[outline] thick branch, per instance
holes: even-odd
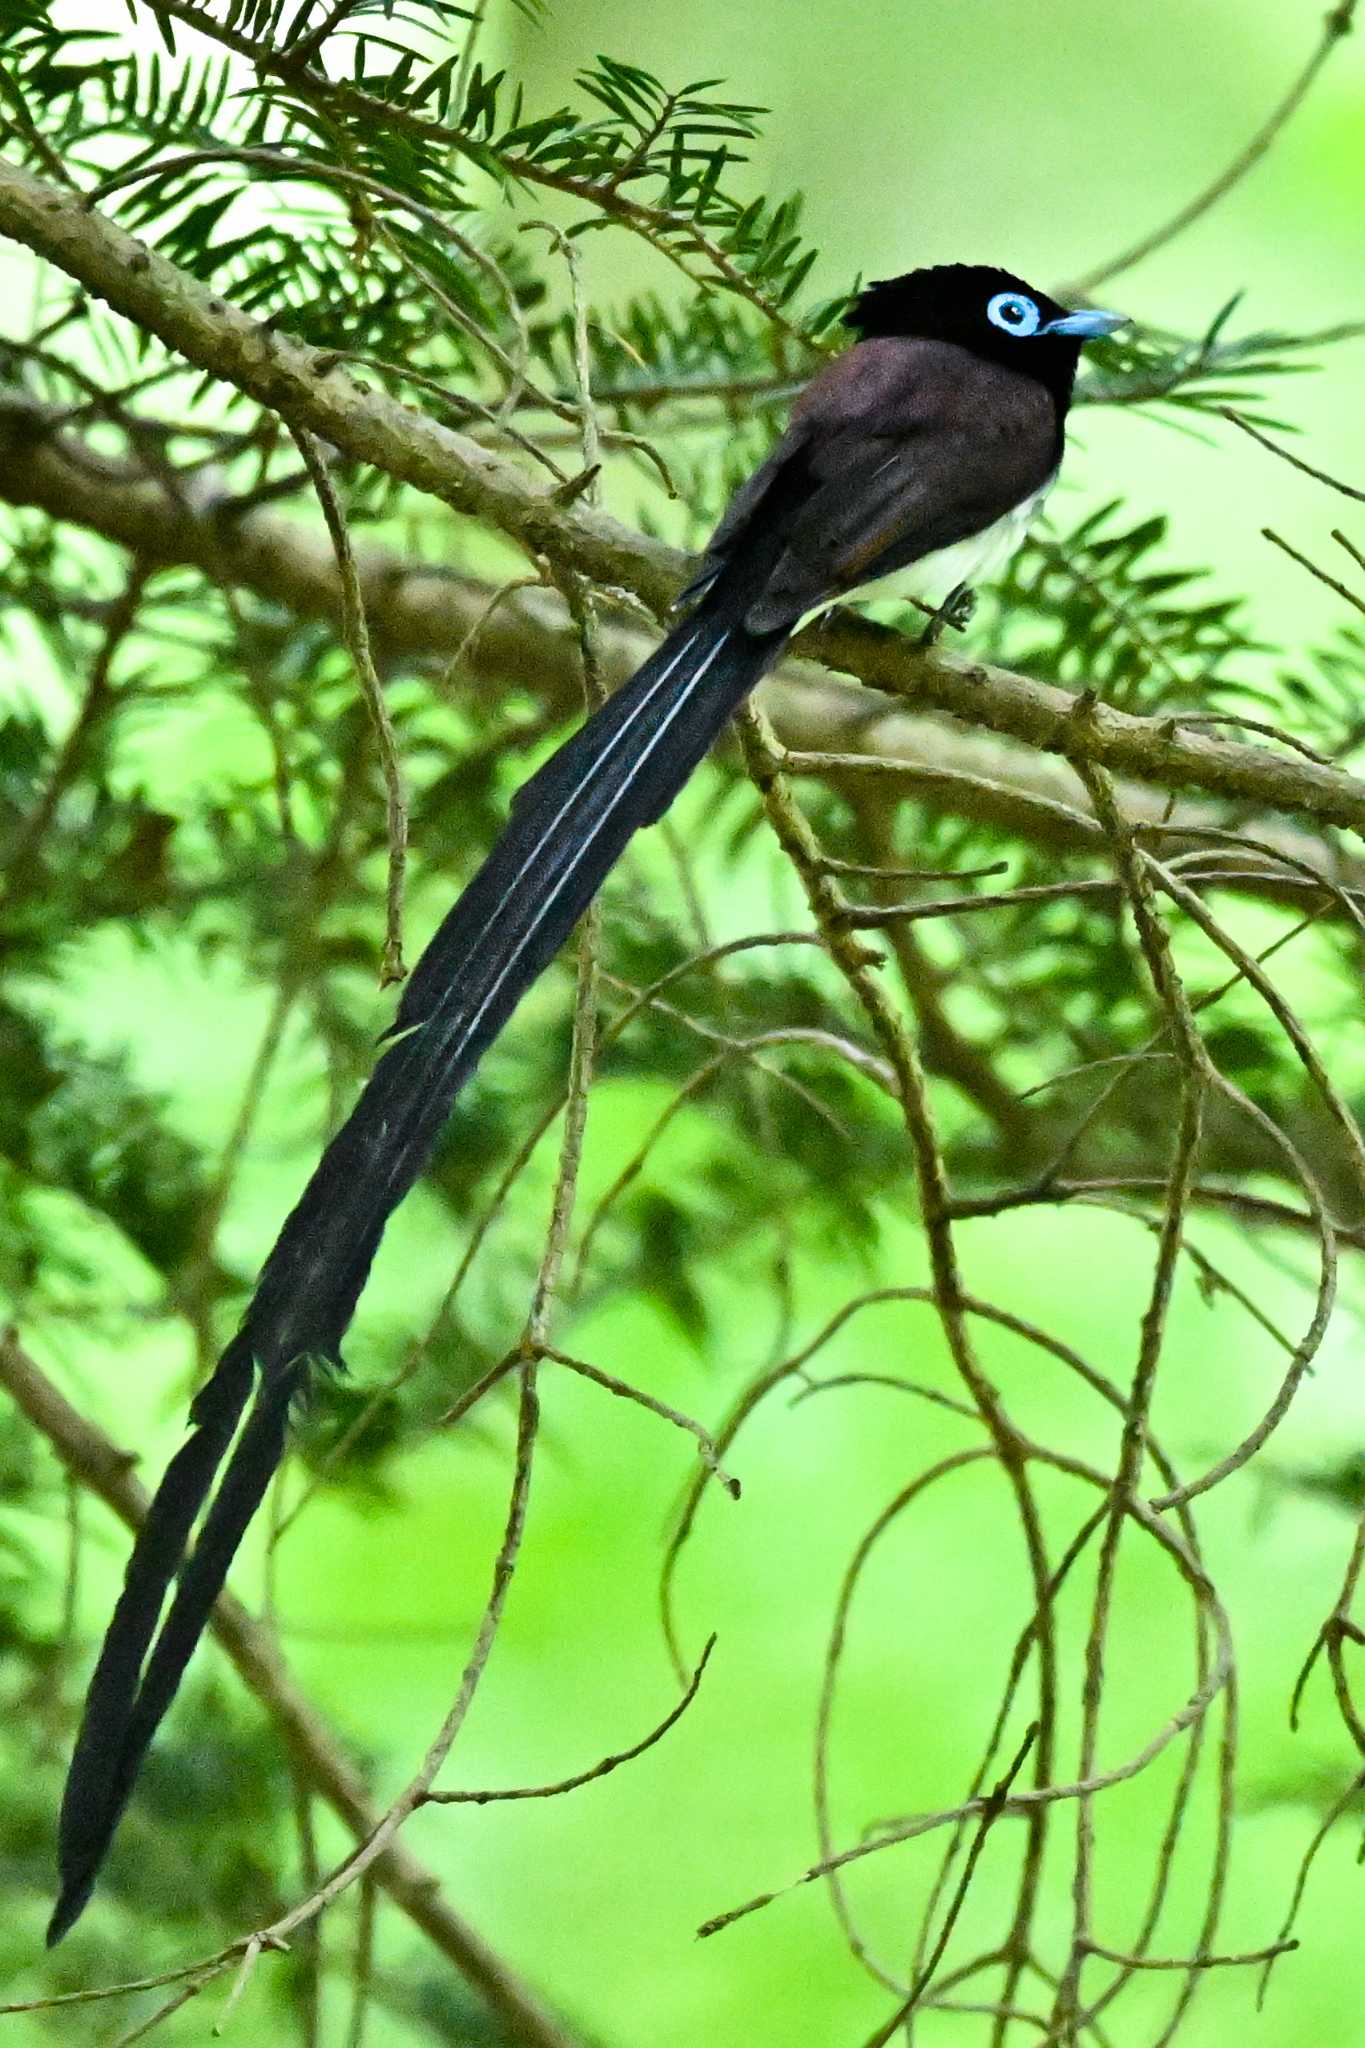
[[[254,505],[241,514],[203,470],[172,492],[161,474],[136,458],[114,461],[61,425],[61,410],[0,386],[0,501],[41,510],[129,549],[147,568],[191,565],[305,617],[323,617],[341,627],[342,596],[335,555],[324,534],[271,507]],[[798,752],[855,755],[904,775],[896,789],[933,811],[1000,827],[1035,845],[1066,850],[1099,844],[1095,823],[1074,806],[1075,781],[1065,762],[957,722],[909,711],[808,661],[791,659],[763,687],[763,704],[783,745]],[[367,619],[388,660],[461,657],[462,672],[499,689],[516,680],[569,713],[581,700],[576,650],[558,594],[541,588],[512,589],[490,610],[493,589],[481,580],[359,541],[355,553]],[[1365,887],[1365,864],[1344,860],[1333,839],[1276,822],[1257,833],[1287,858],[1343,886]],[[603,678],[613,689],[633,673],[651,648],[648,634],[620,621],[599,630]],[[1126,816],[1154,823],[1166,810],[1161,792],[1129,782],[1120,791]],[[1276,896],[1284,892],[1280,880],[1254,878],[1256,859],[1237,857],[1239,891]],[[1212,808],[1183,809],[1182,823],[1203,828],[1219,822]],[[822,773],[837,782],[842,772],[833,764]]]
[[[365,390],[325,352],[300,345],[229,305],[71,194],[8,165],[0,174],[0,229],[43,256],[166,346],[346,453],[495,526],[524,548],[605,587],[630,591],[659,614],[677,589],[685,567],[681,555],[580,503],[566,507],[497,454],[374,391]],[[1260,747],[1183,732],[1168,719],[1135,718],[1100,703],[1076,725],[1071,694],[988,665],[909,645],[902,636],[853,617],[837,616],[799,636],[799,649],[923,710],[939,710],[1048,752],[1069,755],[1166,788],[1191,788],[1365,832],[1365,785],[1341,771]]]
[[[581,503],[567,510],[500,455],[357,381],[332,353],[299,344],[269,325],[242,312],[73,195],[6,163],[0,167],[0,231],[29,247],[177,354],[345,453],[497,527],[520,545],[600,584],[624,586],[660,612],[678,588],[683,559],[663,543],[649,541]]]
[[[212,1629],[245,1684],[274,1717],[307,1780],[361,1842],[371,1834],[379,1821],[357,1772],[319,1713],[296,1687],[269,1634],[231,1594],[222,1595],[214,1611]],[[511,2039],[525,2048],[575,2048],[571,2036],[543,2009],[532,1992],[442,1898],[439,1879],[396,1842],[374,1866],[377,1883],[499,2015]],[[0,1382],[32,1426],[50,1443],[67,1472],[135,1531],[146,1515],[147,1495],[131,1473],[131,1460],[66,1401],[10,1331],[0,1337]]]

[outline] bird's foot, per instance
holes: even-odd
[[[954,587],[937,608],[930,611],[927,622],[920,636],[920,646],[930,647],[936,644],[945,629],[960,631],[966,627],[975,611],[977,600],[975,591],[965,583]]]

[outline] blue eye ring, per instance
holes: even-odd
[[[994,295],[986,307],[987,318],[1005,333],[1015,337],[1028,337],[1038,332],[1041,321],[1040,310],[1033,300],[1021,292],[1007,291]]]

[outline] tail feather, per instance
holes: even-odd
[[[205,1625],[241,1538],[283,1453],[290,1405],[315,1359],[335,1360],[390,1214],[420,1173],[457,1093],[532,983],[557,953],[637,828],[660,817],[749,689],[778,654],[787,631],[753,633],[742,622],[755,587],[753,572],[722,578],[627,685],[595,713],[516,795],[505,831],[427,947],[406,987],[388,1043],[352,1113],[329,1145],[266,1262],[242,1325],[190,1412],[196,1428],[167,1470],[138,1537],[89,1692],[64,1796],[59,1834],[61,1893],[47,1937],[54,1943],[74,1923],[87,1900],[148,1747]],[[187,1564],[189,1538],[243,1414],[255,1374],[258,1390]],[[157,1635],[167,1590],[178,1573],[176,1593]]]
[[[48,1930],[49,1945],[60,1939],[84,1905],[123,1802],[110,1812],[111,1787],[118,1755],[137,1700],[142,1666],[172,1580],[180,1569],[193,1526],[229,1446],[251,1390],[253,1372],[250,1358],[238,1338],[231,1345],[190,1409],[195,1430],[168,1465],[141,1528],[87,1694],[83,1716],[65,1786],[59,1822],[59,1866],[63,1889]]]
[[[388,1044],[351,1116],[332,1142],[266,1263],[246,1323],[257,1357],[285,1360],[306,1349],[332,1356],[349,1322],[388,1217],[423,1167],[453,1099],[524,994],[561,947],[636,829],[660,816],[753,683],[775,656],[785,634],[750,635],[727,606],[681,627],[623,689],[610,699],[520,792],[500,840],[430,942],[405,991]]]
[[[101,1746],[81,1769],[74,1759],[63,1810],[72,1809],[73,1821],[60,1840],[61,1891],[48,1932],[49,1946],[59,1940],[83,1910],[152,1738],[171,1701],[226,1578],[230,1563],[283,1455],[290,1405],[307,1372],[307,1361],[299,1361],[286,1373],[261,1387],[177,1588],[116,1745]]]

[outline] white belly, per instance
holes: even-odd
[[[1022,543],[1055,480],[1055,472],[1039,490],[983,531],[924,557],[910,566],[895,571],[866,588],[879,594],[913,597],[937,607],[960,585],[973,587],[989,578],[1008,561]]]

